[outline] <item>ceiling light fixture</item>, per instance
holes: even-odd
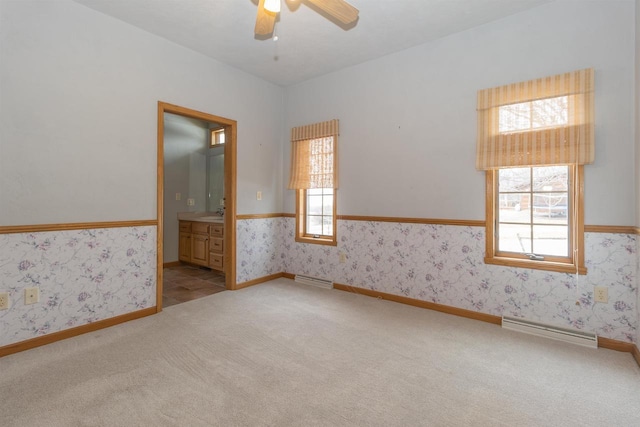
[[[279,13],[281,9],[281,1],[279,0],[265,0],[264,4],[264,8],[268,11],[274,13]]]
[[[320,13],[326,14],[328,18],[347,30],[356,25],[358,18],[359,11],[345,0],[304,0],[319,10]],[[254,32],[257,39],[262,40],[271,37],[274,31],[277,15],[281,10],[281,0],[258,0],[258,7]]]

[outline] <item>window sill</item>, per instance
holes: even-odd
[[[557,272],[575,274],[576,272],[576,267],[574,264],[544,261],[538,261],[532,260],[497,257],[485,257],[484,262],[487,264],[499,265],[503,266],[534,269]],[[577,268],[580,275],[586,275],[587,271],[586,267],[582,266]]]
[[[337,241],[335,238],[321,237],[313,238],[315,237],[296,236],[295,241],[300,243],[304,243],[317,244],[322,245],[337,246]]]

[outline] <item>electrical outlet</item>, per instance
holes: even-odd
[[[261,191],[257,191],[256,198],[258,201],[262,200],[262,193]]]
[[[39,288],[37,287],[28,287],[30,288],[25,288],[24,301],[25,305],[34,304],[39,302]]]
[[[10,308],[9,297],[9,296],[8,292],[0,292],[0,310],[6,310]]]
[[[346,261],[346,255],[343,253],[339,253],[339,263],[345,263]]]
[[[181,193],[176,193],[175,195],[175,199],[176,201],[180,201],[181,199]]]
[[[195,199],[193,198],[188,198],[187,201],[187,206],[194,206],[195,204]]]
[[[219,204],[220,206],[224,206],[225,205],[225,201],[224,199],[220,199]]]
[[[594,289],[594,300],[595,302],[606,303],[608,302],[608,288],[603,286],[595,286]]]

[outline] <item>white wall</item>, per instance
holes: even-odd
[[[238,121],[237,209],[239,213],[280,212],[283,201],[280,171],[282,163],[281,141],[283,89],[70,1],[0,1],[0,226],[156,219],[157,103],[163,101]],[[119,227],[108,229],[11,234],[0,234],[0,282],[12,301],[19,301],[26,286],[39,286],[41,304],[27,306],[17,303],[0,314],[1,346],[151,307],[156,302],[156,227]],[[263,201],[255,201],[255,191],[263,190]]]
[[[0,225],[156,219],[156,163],[157,101],[164,101],[238,121],[238,213],[276,212],[281,210],[282,187],[275,171],[281,170],[282,94],[281,88],[188,50],[68,0],[0,2],[0,50],[2,57],[0,70]],[[256,190],[263,190],[263,201],[255,201]]]
[[[566,1],[562,0],[495,22],[287,88],[285,94],[285,128],[336,118],[340,119],[338,214],[480,220],[485,220],[484,173],[475,170],[476,123],[476,94],[479,89],[590,67],[596,70],[596,161],[585,168],[585,224],[633,226],[636,222],[636,143],[634,104],[640,78],[635,70],[637,1]],[[338,224],[338,245],[327,249],[293,242],[292,220],[285,219],[283,269],[290,273],[331,279],[337,282],[496,315],[509,314],[596,332],[608,338],[639,342],[636,236],[610,233],[586,233],[585,253],[588,275],[577,280],[571,275],[486,265],[483,261],[484,233],[483,227],[425,226],[340,220]],[[593,302],[593,286],[604,284],[609,287],[610,301],[605,304]],[[284,212],[294,212],[294,191],[285,192]],[[289,163],[289,145],[284,144],[284,164]],[[346,264],[339,263],[339,254],[346,255]]]
[[[475,170],[476,120],[476,94],[479,89],[590,67],[596,70],[596,161],[586,168],[585,223],[601,225],[633,225],[635,205],[633,145],[634,25],[633,1],[599,1],[581,2],[563,1],[550,4],[477,28],[286,88],[286,128],[336,118],[340,119],[340,188],[338,192],[338,214],[484,220],[484,173]],[[294,191],[286,191],[285,212],[294,212]],[[284,163],[289,164],[289,146],[285,143]]]

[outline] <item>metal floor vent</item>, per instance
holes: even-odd
[[[327,289],[333,289],[333,282],[328,280],[321,279],[310,277],[311,276],[295,275],[295,282],[301,283],[303,284],[310,285]]]
[[[502,328],[544,337],[580,345],[592,348],[598,348],[598,343],[597,336],[595,333],[585,332],[538,323],[517,318],[502,316]]]

